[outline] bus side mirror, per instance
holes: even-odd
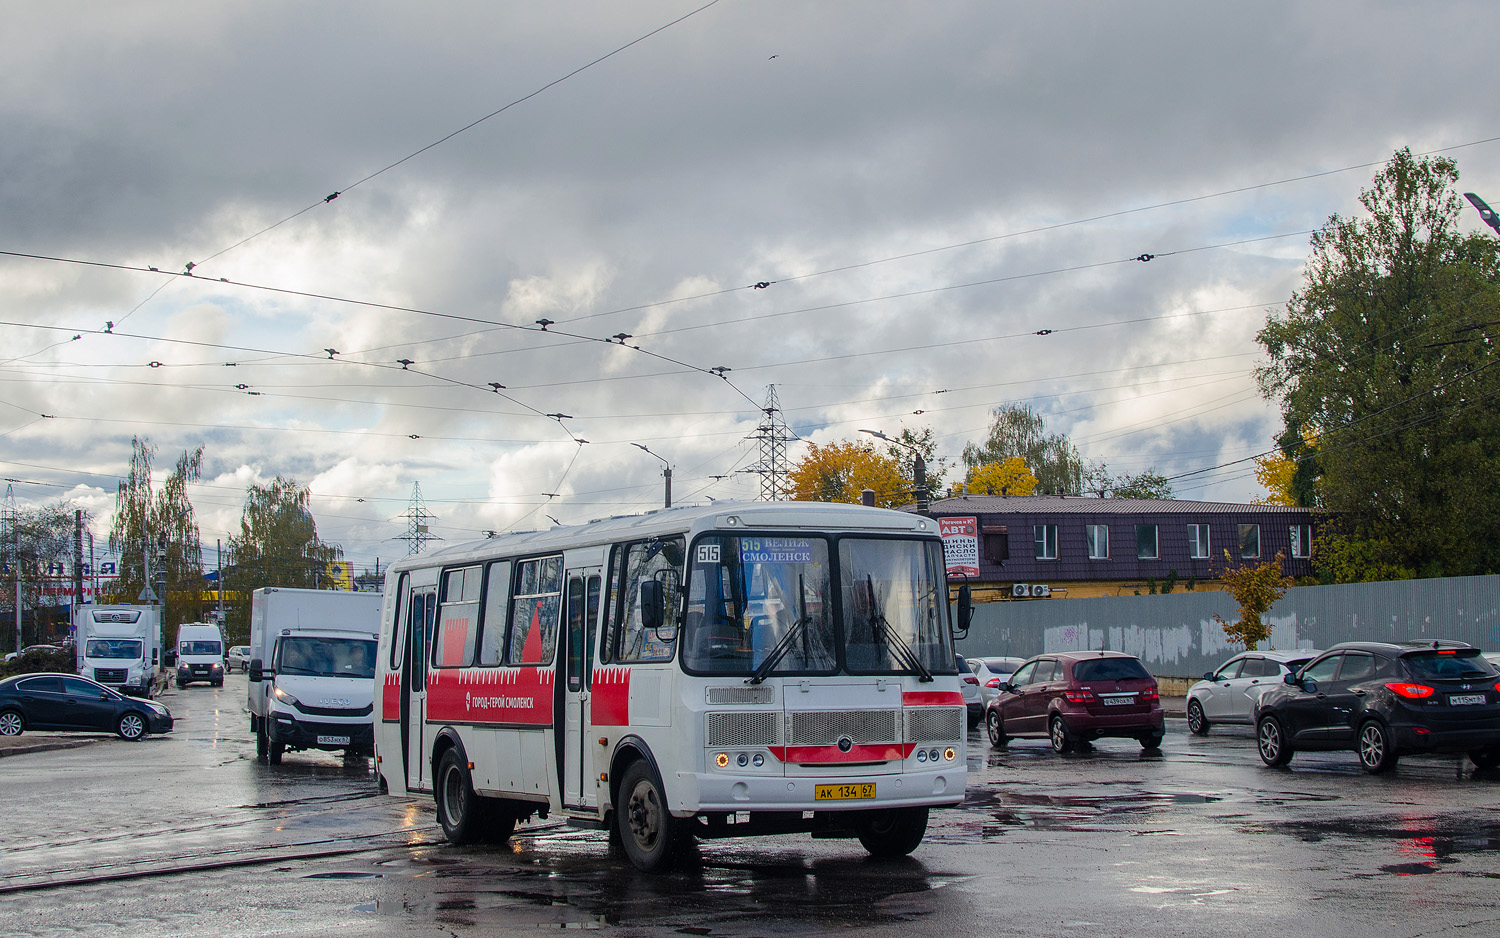
[[[248,677],[249,682],[254,683],[264,681],[263,663],[262,659],[254,658],[249,662]]]
[[[971,591],[968,584],[964,583],[961,587],[958,595],[957,626],[954,637],[959,640],[965,638],[971,624],[973,613],[973,604]]]
[[[660,580],[651,579],[641,582],[639,589],[639,596],[643,626],[655,633],[658,641],[669,642],[675,639],[675,627],[666,625],[666,587]]]

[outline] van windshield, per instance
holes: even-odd
[[[208,641],[185,641],[180,643],[180,653],[184,655],[221,655],[221,646],[218,641]]]
[[[286,637],[278,644],[277,674],[373,679],[377,644],[372,640],[308,637]]]
[[[86,658],[135,659],[141,657],[141,650],[142,644],[140,640],[120,639],[92,639],[87,641],[85,648],[85,654]]]

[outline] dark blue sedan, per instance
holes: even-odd
[[[173,720],[169,710],[153,701],[125,696],[103,685],[78,675],[53,673],[49,674],[26,674],[0,680],[0,736],[16,736],[27,730],[80,731],[111,731],[128,741],[142,740],[148,733],[166,733],[172,729]]]

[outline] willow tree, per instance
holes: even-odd
[[[152,589],[164,606],[163,619],[168,642],[174,640],[176,624],[200,620],[203,609],[203,577],[200,534],[186,488],[201,477],[204,447],[183,451],[159,489],[152,481],[152,464],[157,448],[147,440],[133,437],[131,465],[126,480],[118,485],[115,513],[109,537],[110,548],[119,556],[118,576],[108,598],[110,602],[137,603],[148,584],[147,567],[151,570]]]

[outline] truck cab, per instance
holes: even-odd
[[[288,589],[262,589],[252,593],[251,640],[248,701],[258,758],[279,765],[285,752],[316,749],[343,752],[347,757],[373,754],[373,715],[376,644],[381,598],[380,594]]]
[[[154,691],[161,658],[161,632],[159,612],[154,606],[81,606],[75,618],[77,667],[78,673],[127,695],[149,697]]]

